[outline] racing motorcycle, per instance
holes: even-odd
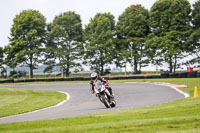
[[[94,90],[96,95],[100,100],[107,108],[114,107],[116,106],[116,103],[113,96],[112,98],[111,95],[107,88],[106,88],[101,81],[95,81],[94,84]]]

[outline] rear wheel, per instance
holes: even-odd
[[[111,107],[109,103],[108,98],[106,96],[102,95],[101,97],[102,101],[107,108],[110,108]]]

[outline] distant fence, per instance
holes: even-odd
[[[119,77],[106,77],[106,79],[111,80],[115,80],[132,79],[151,79],[168,78],[196,78],[200,77],[200,73],[196,71],[194,71],[192,72],[173,73],[163,73],[160,75],[154,75],[150,76],[152,75],[144,76],[135,76]],[[76,78],[63,78],[41,79],[32,79],[16,80],[12,79],[8,80],[1,80],[0,83],[13,83],[30,82],[41,82],[58,81],[89,81],[90,79],[91,78],[78,77]]]

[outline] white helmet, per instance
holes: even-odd
[[[95,72],[92,72],[94,73],[91,73],[91,77],[94,81],[98,76],[99,75]]]

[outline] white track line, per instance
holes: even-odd
[[[183,94],[185,98],[188,98],[190,95],[188,93],[184,92],[181,90],[175,87],[170,85],[171,84],[167,85],[159,84],[162,86],[167,86],[182,94],[182,96]]]
[[[49,107],[47,108],[52,108],[57,107],[63,104],[69,100],[70,98],[70,97],[69,93],[61,91],[59,91],[57,92],[63,93],[67,96],[65,100],[61,102],[56,105]]]
[[[45,110],[53,108],[60,106],[66,102],[70,99],[70,95],[66,92],[60,91],[57,92],[63,93],[67,96],[65,100],[53,106],[48,107],[37,110],[30,112],[26,112],[29,113],[33,113]],[[25,112],[24,114],[26,114]]]
[[[169,87],[173,89],[179,93],[182,93],[180,94],[184,95],[185,98],[188,98],[190,95],[187,93],[173,86],[173,84],[168,83],[154,82],[125,82],[128,83],[141,83],[139,84],[145,83],[155,85],[165,86]]]
[[[48,107],[33,111],[19,114],[13,115],[2,117],[1,118],[11,117],[15,116],[19,116],[29,114],[38,112],[43,111],[45,110],[54,108],[60,106],[66,102],[69,101],[70,97],[69,93],[61,91],[57,91],[57,92],[64,93],[66,95],[66,99],[63,101],[53,106]]]

